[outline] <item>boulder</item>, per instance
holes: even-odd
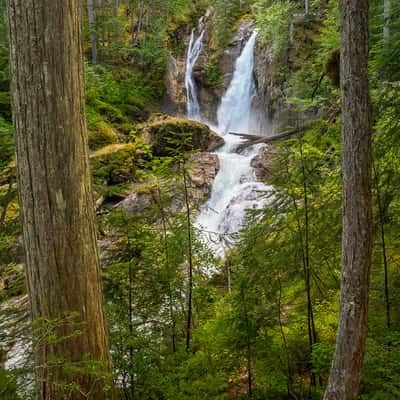
[[[136,146],[131,143],[126,144],[116,144],[107,146],[91,154],[90,159],[91,167],[95,185],[98,186],[110,186],[119,184],[125,182],[130,182],[135,180],[135,173],[137,169],[137,165],[136,161],[138,157]]]
[[[150,145],[154,156],[169,156],[178,154],[183,151],[213,151],[224,144],[224,140],[214,132],[206,125],[201,123],[183,118],[164,116],[160,116],[146,124],[142,124],[138,129],[138,133],[142,138],[145,144]]]

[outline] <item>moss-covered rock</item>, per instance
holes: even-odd
[[[128,144],[116,144],[107,146],[93,153],[90,157],[91,166],[96,190],[99,194],[109,193],[107,187],[114,186],[113,190],[118,190],[117,186],[125,183],[134,182],[136,179],[137,163],[137,152],[135,144],[130,143]]]
[[[206,125],[198,122],[185,119],[165,116],[159,116],[150,122],[142,125],[138,127],[138,133],[143,139],[145,143],[151,145],[152,152],[156,156],[167,156],[179,154],[183,151],[212,151],[224,144],[224,140],[214,132]]]
[[[111,126],[104,121],[99,121],[101,122],[96,123],[94,129],[89,131],[89,145],[91,149],[95,150],[110,144],[114,144],[118,142],[118,137],[114,130],[113,130]]]

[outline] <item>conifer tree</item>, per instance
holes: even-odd
[[[40,400],[61,398],[62,386],[70,391],[69,399],[81,399],[83,394],[98,399],[111,398],[103,390],[109,383],[105,375],[110,369],[110,358],[102,299],[94,211],[88,158],[83,75],[82,20],[82,3],[77,0],[8,0],[8,7],[12,86],[13,119],[16,143],[18,184],[26,259],[27,279],[32,318],[41,322],[45,329],[54,321],[58,322],[51,340],[47,340],[46,332],[35,342],[37,393]],[[87,362],[100,362],[100,373],[95,375],[83,370],[65,370],[67,362],[82,368]],[[80,334],[76,333],[76,326],[69,324],[71,314],[77,315]]]

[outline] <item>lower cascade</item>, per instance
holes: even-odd
[[[216,255],[222,257],[242,225],[247,210],[261,208],[265,202],[265,194],[271,189],[266,185],[257,181],[250,161],[259,153],[260,145],[251,147],[240,153],[237,152],[237,147],[242,141],[239,136],[230,134],[230,132],[250,133],[250,129],[254,129],[252,104],[256,91],[253,69],[254,63],[254,49],[257,35],[255,31],[251,36],[235,64],[235,70],[229,87],[222,99],[218,111],[218,126],[211,128],[224,138],[226,144],[216,151],[220,161],[220,169],[214,183],[210,199],[203,207],[196,221],[197,228],[203,231],[205,240],[214,251]],[[190,111],[188,117],[192,117]]]

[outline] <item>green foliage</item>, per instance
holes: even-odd
[[[209,63],[207,64],[206,64],[202,71],[202,75],[203,74],[207,77],[207,81],[208,83],[211,87],[216,86],[217,86],[221,83],[222,79],[221,73],[219,69],[218,65],[210,63]]]
[[[91,390],[96,386],[101,385],[101,389],[104,393],[108,393],[111,388],[110,384],[112,377],[107,371],[107,366],[105,361],[93,359],[89,354],[83,354],[79,360],[71,360],[65,352],[62,356],[51,354],[47,359],[47,364],[40,366],[49,370],[46,374],[49,380],[48,383],[54,386],[58,392],[57,396],[64,399],[68,399],[72,396],[82,395],[88,398],[92,397],[91,392],[84,393],[78,382],[75,381],[74,377],[84,375],[92,381],[93,386]],[[66,314],[62,317],[50,320],[45,318],[38,318],[33,321],[32,326],[32,338],[34,347],[44,349],[59,345],[74,345],[74,340],[85,334],[87,321],[82,321],[78,312],[72,312]]]
[[[14,150],[14,143],[11,123],[0,116],[0,146],[1,150],[0,157],[0,171],[9,164],[13,156]]]
[[[215,48],[224,48],[228,45],[237,25],[238,20],[249,12],[249,8],[252,2],[248,0],[232,0],[228,2],[223,0],[218,0],[210,2],[210,4],[214,10],[215,14],[213,20],[213,29],[216,40]]]
[[[16,400],[19,398],[17,392],[17,384],[13,378],[12,375],[3,369],[0,368],[0,395],[3,400]],[[1,356],[0,354],[0,358],[1,360]]]
[[[200,311],[213,297],[204,285],[205,280],[200,268],[202,264],[211,262],[201,243],[195,240],[190,241],[188,235],[188,224],[186,212],[179,211],[185,203],[185,193],[183,175],[183,166],[181,162],[189,157],[178,145],[174,157],[155,158],[149,160],[146,167],[147,173],[147,192],[152,200],[140,213],[129,207],[111,211],[100,220],[103,233],[112,230],[114,238],[112,245],[108,250],[109,257],[108,266],[104,271],[104,286],[106,298],[112,300],[108,304],[107,311],[111,329],[111,342],[113,350],[115,371],[122,379],[121,383],[124,393],[133,393],[140,398],[156,399],[163,398],[172,400],[178,395],[185,399],[190,393],[200,399],[208,392],[209,386],[198,381],[191,385],[186,378],[190,371],[200,367],[185,349],[185,332],[187,313],[186,293],[187,287],[188,247],[192,245],[193,263],[195,269],[194,288],[195,303]],[[204,314],[195,308],[196,321],[200,321]],[[192,228],[190,233],[195,237]]]
[[[158,74],[162,73],[166,64],[167,58],[167,53],[165,45],[165,42],[167,38],[166,26],[162,20],[153,20],[150,24],[145,40],[140,41],[138,46],[133,49],[134,55],[134,62],[138,64],[144,70],[150,67],[153,69],[153,73]]]
[[[312,353],[312,366],[313,370],[317,375],[322,376],[326,376],[329,372],[331,365],[335,348],[332,343],[321,342],[314,345]]]
[[[389,22],[390,34],[387,38],[383,36],[384,23],[383,6],[383,1],[379,1],[374,0],[372,4],[370,13],[372,22],[371,27],[370,42],[371,52],[370,62],[372,73],[372,77],[378,81],[396,81],[400,80],[400,63],[399,59],[400,27],[400,7],[398,3],[394,1],[390,2],[391,13]]]
[[[11,108],[10,104],[9,81],[8,45],[7,40],[7,31],[5,15],[5,0],[0,0],[0,172],[10,161],[13,155],[13,143],[11,119]]]
[[[294,10],[296,8],[294,3],[285,1],[278,1],[274,2],[270,0],[259,0],[257,3],[257,25],[259,29],[259,36],[264,44],[273,45],[276,47],[277,58],[288,44],[290,37],[290,24]]]
[[[0,92],[9,91],[9,80],[8,45],[7,37],[8,35],[6,21],[6,4],[5,0],[0,0]]]
[[[399,332],[395,332],[375,340],[369,339],[367,343],[367,349],[364,369],[363,372],[364,377],[360,397],[361,400],[387,400],[399,397],[400,393],[400,386],[399,382],[400,374],[400,363]]]
[[[8,121],[11,121],[11,107],[10,102],[11,104],[10,93],[8,92],[0,92],[0,117],[1,117]]]
[[[89,110],[89,128],[91,128],[92,121],[96,119],[96,113],[101,115],[111,123],[118,124],[129,122],[141,121],[147,118],[149,110],[156,104],[159,93],[143,75],[137,72],[127,69],[111,69],[99,66],[93,67],[87,65],[86,70],[86,97]]]

